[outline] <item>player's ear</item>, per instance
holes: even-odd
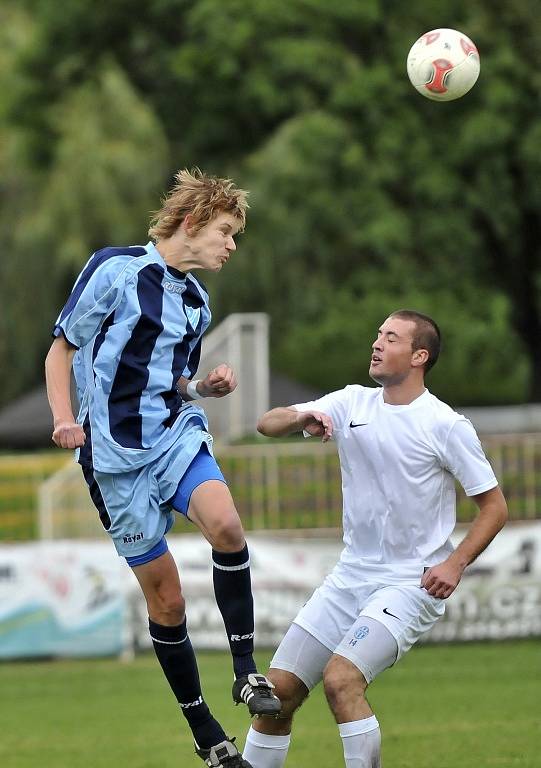
[[[428,361],[429,357],[429,351],[423,348],[413,351],[412,360],[412,366],[417,368],[418,367],[424,367]]]
[[[191,214],[187,214],[182,221],[180,225],[181,230],[187,235],[189,236],[193,234],[193,229],[195,222],[195,217]]]

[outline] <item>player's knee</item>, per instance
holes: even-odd
[[[150,618],[157,623],[166,626],[175,626],[182,623],[185,617],[185,601],[180,591],[166,590],[158,590],[146,599]]]
[[[307,688],[302,681],[293,674],[284,670],[272,669],[268,672],[267,676],[274,686],[274,693],[281,700],[282,707],[279,719],[291,719],[296,710],[300,707],[307,697],[309,692]]]
[[[351,698],[352,691],[355,690],[356,695],[364,696],[367,684],[363,674],[349,660],[337,655],[333,655],[323,671],[323,681],[325,693],[331,707],[340,702],[346,698]]]
[[[233,508],[227,510],[215,520],[214,524],[209,532],[213,548],[219,551],[228,552],[233,552],[241,550],[244,546],[245,540],[242,524],[236,510]]]

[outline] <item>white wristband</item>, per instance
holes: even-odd
[[[188,382],[186,389],[187,395],[189,395],[192,400],[204,399],[205,396],[200,394],[197,390],[197,385],[200,380],[192,380]]]

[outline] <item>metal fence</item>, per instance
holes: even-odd
[[[314,441],[252,446],[229,447],[218,457],[238,508],[247,529],[270,529],[340,527],[342,506],[339,464],[335,446]],[[541,519],[541,434],[537,434],[489,436],[483,439],[483,445],[508,502],[511,520]],[[459,522],[468,522],[476,515],[477,507],[457,485],[457,518]]]
[[[14,541],[38,538],[38,492],[42,482],[66,464],[66,454],[57,450],[35,454],[0,456],[0,541]]]
[[[341,523],[341,488],[339,467],[335,446],[314,441],[292,441],[256,445],[224,447],[217,450],[217,456],[246,529],[257,530],[340,528]],[[61,451],[43,454],[0,457],[0,539],[9,541],[39,538],[90,537],[103,535],[78,466]],[[517,520],[541,519],[541,433],[485,437],[482,441],[507,498],[511,518]],[[465,523],[475,516],[476,506],[458,489],[457,518]],[[191,530],[183,520],[179,520],[174,532]]]

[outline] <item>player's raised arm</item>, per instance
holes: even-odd
[[[313,436],[318,436],[322,438],[322,442],[326,442],[332,437],[333,425],[331,417],[324,413],[317,411],[299,411],[295,408],[289,407],[278,407],[267,412],[261,417],[257,425],[258,431],[265,436],[274,437],[286,436],[298,432],[304,431]]]
[[[54,427],[52,438],[53,442],[59,447],[69,449],[81,447],[85,441],[85,435],[81,426],[77,423],[73,414],[70,389],[72,362],[76,349],[70,345],[62,335],[55,339],[46,358],[45,365],[47,392],[49,402],[53,417]]]
[[[450,556],[443,562],[428,569],[422,577],[421,585],[432,595],[439,598],[446,598],[450,596],[457,586],[466,567],[472,563],[486,548],[505,524],[508,518],[507,504],[500,487],[496,487],[471,497],[478,507],[479,512],[465,537]]]

